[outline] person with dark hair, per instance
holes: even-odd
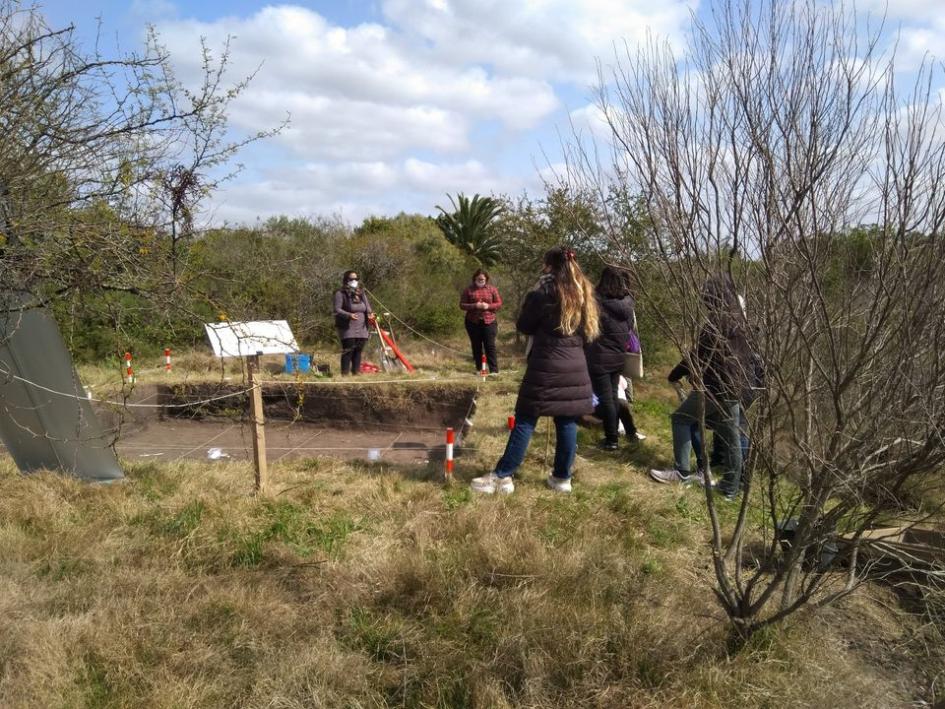
[[[603,420],[604,438],[598,445],[603,450],[614,451],[618,449],[618,418],[633,445],[645,438],[636,428],[628,402],[618,398],[618,388],[624,365],[627,342],[635,321],[634,302],[629,285],[629,272],[608,266],[603,270],[595,292],[599,310],[600,336],[586,347],[587,364],[594,393],[598,400],[598,406],[595,413]]]
[[[706,320],[699,332],[695,349],[670,372],[669,381],[674,384],[686,375],[696,386],[671,416],[674,454],[674,467],[670,469],[652,469],[649,476],[658,482],[705,483],[705,477],[690,471],[690,456],[692,448],[692,425],[700,421],[700,408],[704,405],[705,425],[720,437],[725,455],[725,470],[716,490],[728,499],[735,499],[740,490],[742,459],[739,431],[740,399],[747,379],[744,367],[748,346],[744,319],[737,299],[734,283],[726,273],[709,278],[703,289],[702,302],[706,312]]]
[[[496,313],[502,306],[502,299],[496,287],[491,285],[489,273],[479,268],[473,275],[471,284],[463,290],[460,300],[460,308],[465,311],[465,325],[470,341],[475,370],[480,370],[482,356],[484,350],[490,375],[499,373],[496,349],[497,324]]]
[[[534,289],[527,294],[516,324],[518,330],[530,338],[525,374],[519,389],[515,410],[515,425],[510,434],[504,453],[490,474],[471,480],[473,491],[489,494],[498,493],[507,494],[514,491],[513,475],[523,461],[540,416],[554,417],[556,436],[554,467],[545,483],[554,491],[566,493],[572,491],[571,472],[577,448],[577,420],[592,411],[592,391],[584,353],[586,343],[596,338],[599,330],[598,311],[592,285],[584,275],[571,248],[555,247],[544,254],[542,275]]]
[[[361,354],[369,335],[369,323],[373,322],[374,316],[370,303],[359,282],[357,271],[346,271],[342,278],[342,287],[334,293],[334,311],[336,328],[342,346],[341,361],[341,375],[360,375]]]
[[[739,437],[742,456],[743,472],[746,468],[750,447],[750,440],[748,435],[747,412],[758,396],[759,391],[764,385],[765,375],[763,361],[754,351],[745,351],[749,358],[745,364],[746,384],[739,398]],[[697,475],[704,475],[708,464],[709,468],[717,468],[723,465],[727,455],[724,437],[713,436],[710,455],[707,462],[705,455],[705,448],[699,423],[693,422],[691,429],[693,451],[696,457]],[[741,313],[747,324],[746,302],[742,295],[737,295]],[[751,332],[750,325],[748,331]]]

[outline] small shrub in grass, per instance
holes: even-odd
[[[641,564],[640,569],[641,573],[648,576],[657,576],[663,574],[663,567],[659,560],[652,558],[648,558]]]
[[[452,511],[469,504],[472,499],[472,495],[468,486],[457,487],[453,486],[444,489],[443,494],[444,503],[447,510]]]
[[[231,565],[237,567],[246,567],[251,568],[257,566],[261,563],[263,556],[263,545],[265,542],[265,538],[263,534],[259,532],[253,533],[239,537],[235,541],[235,550],[232,555],[231,561]]]

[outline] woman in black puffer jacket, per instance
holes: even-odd
[[[605,450],[618,450],[618,419],[623,423],[626,434],[633,444],[644,438],[636,429],[628,402],[618,398],[618,385],[623,370],[628,339],[635,320],[634,301],[629,288],[629,274],[625,271],[608,266],[603,271],[596,289],[596,295],[599,308],[600,336],[586,347],[587,363],[593,389],[598,401],[597,414],[603,422],[605,436],[598,446]]]
[[[598,312],[592,285],[583,274],[572,250],[558,246],[545,253],[543,274],[535,288],[527,294],[517,321],[517,329],[531,338],[525,374],[520,387],[515,409],[516,419],[504,453],[492,473],[472,480],[472,490],[489,494],[497,492],[507,494],[514,490],[512,476],[523,461],[539,416],[553,416],[556,428],[555,466],[546,482],[556,492],[571,492],[571,471],[576,451],[578,417],[593,412],[592,391],[584,353],[585,344],[594,339],[598,332]]]

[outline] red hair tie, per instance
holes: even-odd
[[[575,259],[575,252],[571,249],[565,249],[564,255],[567,260],[572,261]]]

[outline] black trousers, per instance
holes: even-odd
[[[613,443],[618,442],[618,420],[623,423],[626,435],[633,438],[637,432],[628,402],[618,399],[618,386],[621,372],[612,372],[607,373],[591,374],[591,382],[593,390],[599,401],[595,414],[602,419],[606,441]]]
[[[367,340],[366,338],[344,338],[340,340],[342,345],[341,362],[341,374],[344,375],[350,374],[355,375],[360,375],[361,357],[362,350]]]
[[[470,340],[475,369],[479,371],[481,367],[481,360],[484,349],[486,354],[487,365],[490,373],[498,373],[498,367],[496,349],[497,321],[490,324],[474,323],[466,320],[465,324]]]

